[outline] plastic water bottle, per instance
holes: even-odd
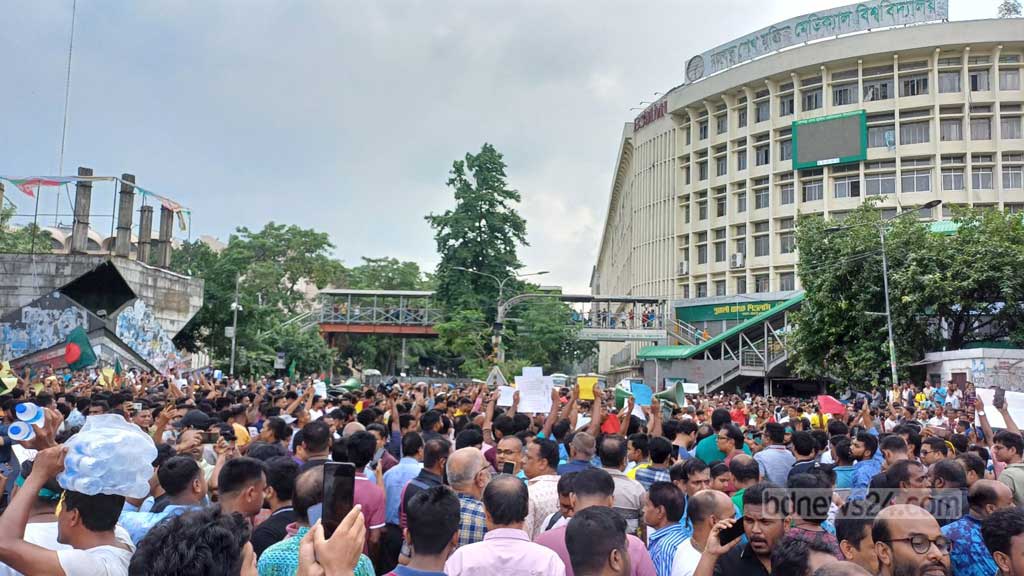
[[[65,458],[65,469],[58,477],[58,482],[63,488],[91,495],[102,493],[144,498],[149,492],[149,483],[153,473],[152,462],[156,457],[156,449],[151,439],[137,427],[128,423],[118,415],[91,416],[80,432],[74,436],[66,443],[70,451]]]
[[[16,405],[15,410],[16,417],[20,420],[29,424],[36,425],[43,425],[45,418],[45,411],[40,407],[32,403],[23,403]]]
[[[11,424],[8,428],[8,435],[12,440],[19,441],[28,441],[35,437],[33,426],[25,422],[17,421]]]

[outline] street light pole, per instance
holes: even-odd
[[[495,350],[496,362],[500,364],[505,362],[505,356],[502,339],[505,310],[505,304],[503,296],[504,283],[511,279],[548,274],[550,272],[546,270],[531,273],[517,274],[511,274],[504,278],[500,279],[491,274],[474,270],[459,266],[452,266],[453,269],[488,277],[495,281],[498,285],[499,291],[498,299],[496,303],[496,314],[495,321],[493,325],[492,346]]]
[[[888,335],[888,343],[892,384],[894,386],[898,385],[897,365],[891,312],[890,307],[887,256],[885,240],[885,225],[878,227],[880,236],[883,270],[883,280],[885,311]]]
[[[236,353],[237,322],[239,305],[238,304],[240,275],[236,275],[236,284],[233,305],[232,303],[233,315],[232,333],[231,342],[230,375],[234,376],[235,361]]]

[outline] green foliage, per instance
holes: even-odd
[[[18,228],[11,228],[11,220],[16,212],[14,206],[0,207],[0,253],[29,253],[33,252],[40,253],[51,252],[51,237],[49,233],[40,229],[34,224]]]
[[[961,229],[954,236],[931,233],[927,224],[910,217],[884,222],[871,201],[849,214],[840,224],[814,215],[800,218],[796,239],[800,254],[800,277],[807,296],[795,319],[796,328],[791,338],[792,364],[803,377],[833,377],[862,385],[888,378],[888,352],[879,228],[884,226],[889,272],[890,304],[898,366],[905,376],[908,364],[920,359],[928,350],[960,348],[974,341],[1010,338],[1019,342],[1024,336],[1021,327],[1024,280],[1018,272],[1024,264],[1024,229],[1019,215],[1010,215],[994,210],[960,210],[955,215]],[[827,231],[838,224],[843,230]]]
[[[435,326],[443,348],[461,359],[466,367],[470,369],[487,364],[488,350],[486,344],[490,331],[489,324],[485,321],[484,314],[478,310],[467,309],[454,311],[445,322],[440,323]]]
[[[518,245],[526,245],[526,223],[514,207],[520,200],[520,193],[507,187],[506,165],[501,154],[491,144],[484,144],[478,154],[466,154],[465,159],[454,162],[447,185],[453,190],[456,205],[442,214],[432,214],[425,217],[434,230],[437,249],[441,259],[437,272],[437,299],[449,314],[466,309],[484,310],[487,321],[492,321],[495,315],[495,304],[498,299],[498,282],[514,274],[521,266],[517,254]],[[505,285],[505,297],[519,289],[514,280]],[[454,269],[460,267],[480,272],[476,274]]]
[[[513,323],[515,327],[512,335],[507,338],[507,345],[512,356],[525,360],[527,365],[544,367],[547,373],[571,371],[574,363],[581,361],[596,351],[596,343],[576,340],[578,327],[572,325],[571,320],[572,310],[568,305],[554,298],[539,298],[529,300],[523,304],[517,314],[519,321]]]

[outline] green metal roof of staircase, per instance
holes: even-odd
[[[761,313],[725,331],[698,345],[660,346],[650,346],[642,348],[637,354],[638,359],[643,360],[657,359],[662,360],[672,360],[692,358],[724,341],[736,336],[742,332],[771,318],[795,306],[804,300],[805,292],[801,293],[783,302],[767,311]]]

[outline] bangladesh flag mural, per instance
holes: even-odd
[[[64,355],[65,362],[71,370],[79,370],[94,365],[97,359],[84,328],[78,327],[73,330],[68,336],[66,340]]]

